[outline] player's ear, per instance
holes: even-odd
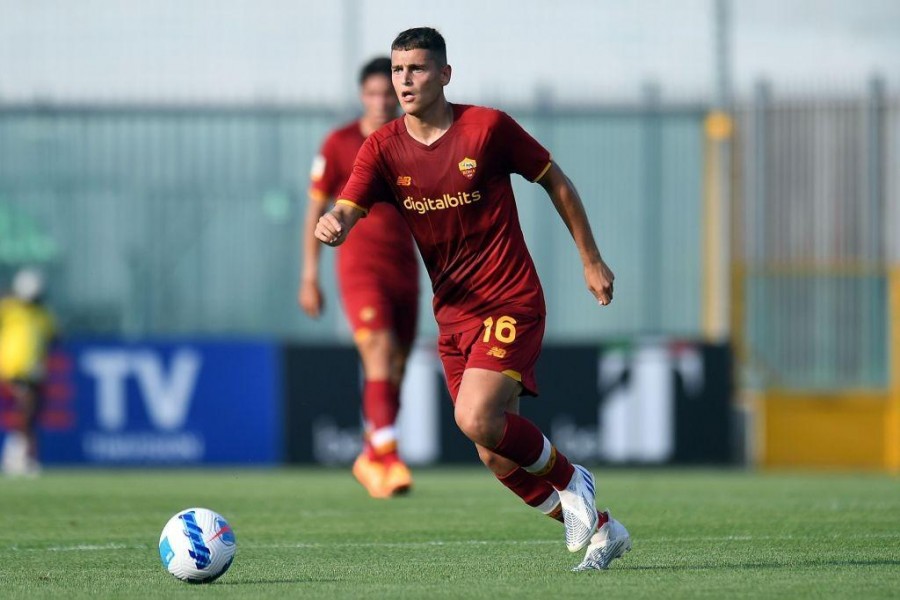
[[[452,67],[448,64],[441,67],[441,71],[440,73],[442,86],[446,86],[450,81],[452,73]]]

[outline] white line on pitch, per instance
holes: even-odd
[[[241,543],[239,547],[251,549],[313,549],[362,547],[383,548],[406,548],[452,546],[537,545],[556,545],[562,543],[558,540],[440,540],[413,542],[338,542],[334,543],[316,542],[276,543]],[[691,537],[659,537],[637,538],[637,542],[642,545],[663,543],[712,542],[778,541],[831,539],[836,540],[861,539],[900,539],[900,532],[878,533],[839,535],[750,535]],[[144,544],[107,543],[109,544],[83,544],[29,548],[10,546],[3,550],[14,552],[81,552],[123,550],[146,550],[155,546]]]

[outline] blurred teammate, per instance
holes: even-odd
[[[354,333],[354,339],[362,361],[365,379],[362,402],[365,430],[364,450],[354,463],[353,474],[373,497],[385,498],[408,491],[412,484],[410,472],[398,457],[395,423],[398,415],[400,386],[415,333],[418,308],[418,267],[409,230],[395,207],[381,202],[352,241],[341,248],[337,257],[338,281],[344,309]],[[362,68],[359,79],[363,117],[333,131],[325,140],[312,168],[309,204],[304,235],[304,261],[298,300],[303,310],[311,317],[319,317],[324,307],[318,272],[320,247],[314,236],[317,221],[328,209],[350,175],[357,152],[367,137],[380,127],[397,116],[398,102],[391,83],[390,58],[385,57],[372,60]]]
[[[522,236],[509,175],[515,172],[543,186],[574,239],[582,261],[587,287],[602,306],[612,301],[614,276],[600,256],[578,192],[547,151],[505,113],[482,107],[450,104],[443,94],[451,76],[443,37],[430,27],[402,31],[391,45],[393,83],[405,115],[370,135],[358,154],[352,174],[333,209],[320,219],[314,234],[323,243],[337,246],[380,199],[394,202],[408,223],[433,283],[435,316],[440,329],[439,348],[454,406],[456,424],[476,446],[482,462],[512,491],[530,505],[552,516],[561,512],[568,550],[588,549],[585,558],[575,570],[602,569],[631,548],[630,536],[622,525],[595,507],[594,478],[589,471],[568,461],[531,422],[519,415],[519,395],[537,395],[534,366],[540,351],[544,329],[545,307],[540,282]]]
[[[44,280],[40,272],[32,269],[22,269],[15,275],[12,288],[12,295],[0,300],[0,382],[11,390],[21,415],[21,426],[19,430],[9,432],[6,437],[0,462],[4,473],[12,475],[35,475],[40,471],[36,427],[41,404],[41,390],[46,372],[46,359],[49,346],[55,335],[54,319],[48,309],[43,306]]]

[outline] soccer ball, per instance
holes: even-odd
[[[165,568],[176,578],[191,583],[205,583],[213,581],[225,573],[232,564],[236,548],[236,541],[234,533],[225,519],[216,512],[203,508],[189,508],[174,515],[165,526],[159,539],[159,551],[161,560]]]

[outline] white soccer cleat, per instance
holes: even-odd
[[[613,560],[621,557],[633,547],[629,532],[621,523],[611,517],[607,511],[608,521],[598,529],[591,539],[583,561],[572,570],[576,572],[591,570],[606,570]]]
[[[565,528],[565,534],[567,547],[570,552],[576,552],[584,548],[590,541],[592,536],[597,530],[599,520],[595,503],[595,484],[593,475],[586,469],[579,465],[574,465],[574,474],[565,490],[558,490]]]

